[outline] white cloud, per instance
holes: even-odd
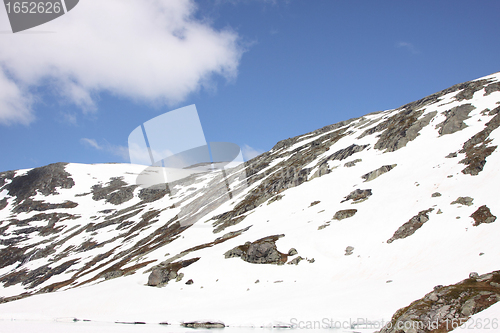
[[[406,42],[400,42],[396,44],[396,47],[400,48],[404,48],[411,52],[412,54],[416,54],[419,53],[417,49],[412,43]]]
[[[95,139],[83,138],[79,140],[81,143],[92,147],[98,150],[103,150],[103,147],[102,147],[97,143]]]
[[[81,138],[80,143],[86,146],[93,148],[97,150],[104,151],[113,155],[118,156],[124,161],[129,162],[129,152],[128,148],[123,146],[117,145],[113,145],[107,142],[104,142],[104,144],[99,144],[95,139],[85,138]]]
[[[255,149],[246,144],[242,147],[242,153],[245,161],[247,161],[263,153],[265,151]]]
[[[26,91],[44,87],[78,106],[85,112],[93,112],[97,107],[97,97],[100,92],[106,92],[138,101],[160,105],[164,104],[173,105],[180,103],[191,93],[205,87],[212,88],[214,75],[220,75],[229,80],[236,78],[238,65],[243,51],[237,34],[229,30],[217,31],[208,23],[194,18],[196,6],[193,0],[105,0],[88,0],[80,2],[73,10],[59,18],[23,33],[0,35],[0,123],[6,124],[16,122],[26,124],[33,120],[32,98]],[[0,11],[1,29],[7,20],[5,11]],[[55,33],[35,33],[49,30]]]
[[[6,124],[19,123],[26,125],[33,121],[34,117],[32,113],[32,99],[31,95],[25,92],[8,78],[0,67],[0,123]]]

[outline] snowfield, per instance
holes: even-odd
[[[462,172],[468,165],[460,162],[474,151],[460,152],[471,137],[484,130],[497,113],[490,112],[500,107],[500,89],[486,88],[500,81],[500,73],[483,78],[485,85],[464,99],[457,98],[466,88],[444,93],[427,104],[412,106],[413,122],[423,121],[421,127],[405,127],[408,121],[392,120],[409,108],[402,108],[371,114],[332,128],[303,135],[248,162],[245,171],[248,176],[240,193],[218,203],[214,195],[199,207],[217,174],[200,174],[188,183],[179,183],[171,193],[150,201],[140,198],[141,188],[134,186],[137,177],[146,167],[132,164],[110,164],[96,165],[68,164],[63,167],[74,182],[73,187],[55,187],[57,193],[43,194],[40,189],[33,195],[22,198],[53,204],[55,208],[19,211],[15,196],[7,188],[18,177],[29,174],[30,170],[18,171],[0,183],[0,200],[6,200],[6,207],[0,210],[0,256],[20,248],[19,260],[0,264],[0,295],[5,301],[0,307],[0,331],[75,332],[97,330],[101,332],[147,332],[166,331],[161,325],[119,325],[114,322],[172,323],[168,330],[174,332],[187,330],[174,325],[194,321],[221,322],[238,332],[254,327],[291,326],[310,332],[314,322],[354,322],[362,318],[374,327],[352,326],[337,331],[375,332],[377,323],[387,323],[395,312],[432,291],[435,286],[455,284],[469,277],[470,272],[483,274],[498,270],[500,221],[484,222],[476,226],[472,214],[485,205],[494,217],[500,215],[500,150],[496,149],[486,156],[481,170],[476,175]],[[284,264],[255,264],[236,257],[226,258],[225,253],[237,247],[272,235],[284,235],[275,241],[277,251],[286,256]],[[176,277],[158,286],[147,286],[153,268],[166,261],[176,262],[200,258],[178,271]],[[456,331],[492,332],[496,330],[469,324],[500,318],[500,302],[472,316],[467,327]],[[428,209],[425,221],[400,237],[388,242],[405,223]],[[494,127],[486,138],[472,147],[496,147],[500,142],[500,131]],[[463,120],[449,111],[465,104],[473,105]],[[114,179],[122,182],[98,199],[96,185],[106,188]],[[356,189],[371,190],[371,194],[359,200],[346,198]],[[394,167],[369,181],[361,177],[384,166]],[[220,214],[238,210],[246,199],[249,207],[230,219]],[[351,217],[335,220],[336,212],[356,209]],[[274,192],[273,175],[288,181]],[[399,135],[395,148],[382,147],[381,138],[389,142]],[[56,213],[62,214],[49,230],[44,229]],[[472,204],[454,203],[460,197],[472,197]],[[258,193],[263,202],[247,200],[250,193]],[[439,134],[448,120],[450,134]],[[26,292],[33,294],[17,300],[11,299]],[[76,204],[69,208],[61,207],[67,200]],[[61,271],[43,280],[57,266]],[[232,190],[239,188],[233,179]],[[299,256],[298,265],[290,262]],[[481,159],[481,150],[473,158]],[[44,250],[51,244],[58,244],[49,250]],[[222,223],[226,227],[214,232]],[[177,220],[182,227],[173,227]]]

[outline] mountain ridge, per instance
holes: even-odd
[[[53,164],[40,168],[0,172],[0,257],[1,307],[10,317],[42,316],[50,318],[61,315],[108,320],[180,321],[219,318],[226,323],[260,325],[272,322],[289,323],[294,316],[314,318],[331,316],[332,311],[341,318],[389,318],[395,311],[427,293],[435,285],[456,283],[473,271],[489,273],[498,269],[492,260],[500,251],[494,240],[500,206],[495,196],[499,157],[497,148],[500,104],[500,73],[459,84],[395,109],[376,112],[330,125],[296,137],[280,141],[270,150],[246,162],[244,166],[228,172],[227,178],[231,195],[224,198],[225,184],[217,173],[206,173],[175,182],[164,188],[142,189],[134,181],[145,166],[112,164],[105,165]],[[113,303],[107,314],[93,311],[89,297],[81,304],[52,310],[38,309],[39,299],[54,304],[88,289],[122,299],[119,289],[132,288],[131,297],[142,309],[134,311]],[[178,306],[154,305],[167,295],[176,299]],[[375,309],[358,303],[367,299],[378,305],[384,299],[386,304]],[[327,294],[339,298],[345,306],[329,305]],[[273,295],[269,306],[257,305],[267,294]],[[291,307],[287,299],[292,293],[301,306]],[[413,280],[418,286],[409,291],[407,287]],[[452,260],[462,260],[460,266],[447,263]],[[216,303],[211,307],[203,306],[209,299]],[[246,317],[235,310],[241,304]],[[193,299],[201,300],[200,305],[190,304]],[[265,312],[275,308],[272,318]],[[172,318],[163,318],[166,309]],[[384,294],[394,295],[394,299],[384,298]]]

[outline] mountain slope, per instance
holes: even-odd
[[[307,134],[279,142],[269,151],[247,162],[244,167],[228,171],[226,184],[218,173],[207,172],[171,183],[168,187],[143,189],[135,184],[144,166],[111,164],[101,165],[55,164],[35,169],[0,172],[0,248],[1,318],[47,318],[72,317],[111,321],[179,322],[197,320],[220,320],[230,325],[265,324],[280,322],[303,326],[312,321],[368,319],[374,321],[388,320],[394,312],[426,294],[437,285],[449,285],[468,277],[470,272],[487,273],[499,269],[496,259],[500,254],[497,186],[499,180],[500,73],[460,84],[394,110],[383,111],[331,125]]]

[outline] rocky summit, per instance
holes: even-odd
[[[228,326],[271,326],[304,328],[329,323],[349,323],[349,329],[361,328],[359,318],[375,332],[447,332],[487,310],[500,314],[500,278],[498,260],[500,253],[500,234],[498,185],[500,181],[500,72],[483,78],[459,84],[396,109],[376,112],[328,126],[306,134],[280,141],[269,151],[225,173],[203,172],[163,185],[143,188],[135,182],[146,166],[127,164],[84,164],[58,163],[38,168],[0,172],[0,319],[47,319],[70,318],[111,322],[170,323]]]

